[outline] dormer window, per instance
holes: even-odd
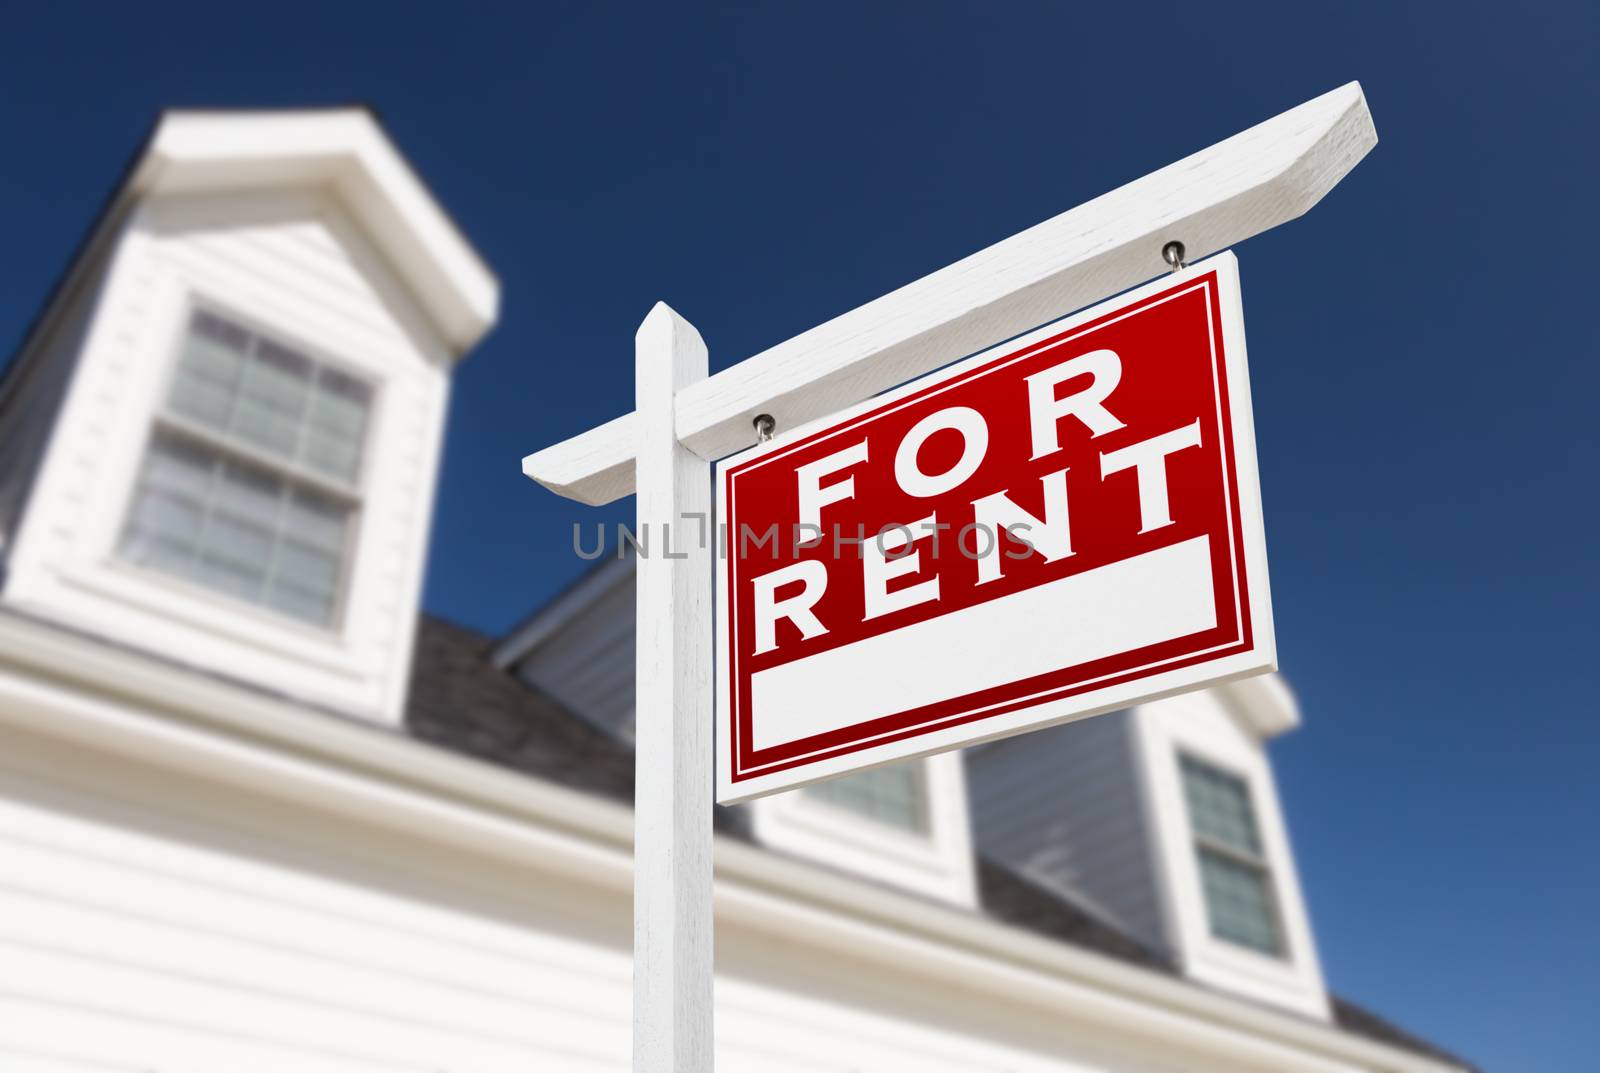
[[[927,834],[929,825],[926,768],[921,763],[900,763],[808,786],[801,791],[813,799],[898,830],[915,834]]]
[[[190,667],[351,716],[397,726],[403,719],[450,376],[496,317],[499,285],[368,110],[166,112],[25,344],[8,384],[15,417],[4,461],[19,478],[0,490],[0,598],[3,605],[151,653],[175,654]]]
[[[119,543],[123,559],[320,627],[337,622],[360,495],[358,482],[374,393],[370,384],[203,309],[192,315],[166,398],[158,413]]]
[[[910,759],[817,783],[754,801],[750,806],[755,839],[773,849],[825,863],[828,867],[958,904],[973,905],[975,897],[973,862],[963,766],[957,752],[920,759]]]
[[[1240,777],[1186,754],[1180,756],[1183,785],[1210,929],[1215,937],[1271,956],[1284,957],[1286,949],[1271,871],[1265,853],[1247,783]]]

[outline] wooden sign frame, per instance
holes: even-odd
[[[560,495],[597,506],[639,491],[639,522],[652,528],[703,524],[709,500],[709,463],[750,446],[753,418],[768,414],[784,429],[826,417],[1048,320],[1164,273],[1162,247],[1175,239],[1198,259],[1297,217],[1319,202],[1376,144],[1377,138],[1360,84],[1351,82],[707,377],[704,344],[691,324],[660,303],[641,327],[635,345],[636,411],[523,458],[523,473]],[[639,558],[635,888],[634,1073],[708,1073],[712,1069],[711,930],[711,568],[708,540],[682,558]]]

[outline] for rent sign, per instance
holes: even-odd
[[[894,760],[1009,735],[1273,667],[1275,659],[1236,262],[1227,254],[975,356],[934,375],[720,464],[715,479],[724,545],[718,580],[718,799],[732,802]]]

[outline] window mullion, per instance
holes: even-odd
[[[322,367],[313,366],[308,369],[305,393],[302,400],[297,417],[294,449],[292,457],[297,465],[303,461],[310,422],[310,417],[322,374]]]
[[[192,562],[204,567],[205,559],[204,553],[211,530],[217,500],[221,494],[222,472],[227,461],[220,455],[213,459],[204,501],[202,514],[192,555]]]
[[[288,505],[292,496],[292,483],[287,479],[281,479],[279,492],[271,529],[271,542],[267,561],[263,571],[260,590],[261,602],[266,602],[271,593],[286,534],[288,511]]]
[[[227,415],[221,427],[224,434],[232,434],[239,407],[244,393],[244,385],[251,366],[256,361],[256,350],[259,340],[254,333],[245,332],[246,342],[231,388]]]

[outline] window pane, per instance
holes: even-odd
[[[334,604],[331,595],[300,590],[288,585],[276,585],[269,591],[267,603],[273,609],[296,618],[314,622],[324,622],[333,618]]]
[[[201,425],[232,442],[288,461],[352,485],[359,471],[372,400],[372,388],[363,381],[319,364],[293,349],[248,332],[209,313],[197,312],[191,323],[171,389],[169,412]]]
[[[157,439],[152,443],[120,546],[122,556],[136,563],[177,571],[194,556],[203,520],[204,506],[216,461],[183,441]]]
[[[280,547],[274,571],[275,582],[293,586],[313,593],[331,595],[336,586],[339,562],[337,554],[289,540]]]
[[[334,370],[325,368],[320,371],[310,411],[303,454],[303,459],[308,466],[347,481],[353,481],[357,474],[370,404],[371,389],[365,384]]]
[[[1214,936],[1269,954],[1282,954],[1284,946],[1273,896],[1272,877],[1266,864],[1247,784],[1240,777],[1184,755],[1180,761],[1189,815],[1198,844],[1196,849],[1210,928]]]
[[[195,423],[217,437],[217,446],[201,442],[206,436],[161,432],[152,441],[121,543],[122,554],[131,560],[309,621],[331,623],[336,613],[355,505],[306,485],[309,470],[352,485],[359,471],[373,395],[370,385],[315,361],[293,349],[247,331],[209,312],[197,311],[191,321],[171,389],[168,413]],[[239,455],[283,459],[284,467],[242,460]]]
[[[207,520],[202,533],[194,578],[237,597],[258,600],[273,549],[274,535],[284,490],[282,480],[268,471],[230,461],[221,462]]]
[[[346,539],[355,507],[294,483],[293,479],[265,467],[224,457],[221,451],[173,433],[158,433],[151,442],[120,546],[122,556],[131,561],[310,622],[329,623],[335,616],[346,554]]]
[[[226,565],[236,572],[260,579],[264,577],[266,568],[273,549],[274,537],[270,518],[260,522],[236,517],[218,511],[213,513],[205,528],[201,549],[203,557],[208,561]]]
[[[1260,857],[1261,848],[1247,786],[1237,777],[1185,756],[1182,760],[1183,777],[1190,816],[1196,833],[1251,856]]]
[[[910,761],[835,779],[804,788],[802,792],[817,799],[885,824],[907,830],[921,832],[927,829],[925,789],[925,769],[920,761]]]
[[[298,540],[326,550],[337,556],[344,548],[351,511],[349,505],[307,489],[294,489],[288,504],[287,531]]]
[[[214,500],[215,511],[242,519],[256,521],[269,529],[273,527],[284,492],[283,479],[266,469],[233,461],[228,461],[221,464]]]
[[[150,488],[149,493],[137,502],[130,530],[149,540],[161,542],[184,551],[192,550],[197,542],[202,522],[201,504],[196,501],[170,495],[158,489]]]
[[[144,479],[149,483],[175,496],[203,500],[212,481],[216,460],[214,455],[191,441],[172,437],[160,437],[153,441],[145,465]]]
[[[1282,954],[1282,943],[1271,893],[1269,876],[1264,869],[1244,863],[1202,846],[1198,852],[1206,903],[1211,930],[1216,936],[1268,954]]]
[[[234,597],[252,602],[259,602],[264,574],[261,564],[229,552],[239,550],[236,544],[248,541],[248,536],[245,541],[235,541],[235,547],[207,548],[193,565],[189,575],[190,579]],[[231,539],[231,535],[218,535],[218,541],[225,544]]]
[[[295,456],[310,388],[311,364],[308,359],[286,348],[264,340],[257,340],[255,353],[245,368],[230,429],[243,441],[277,456],[291,459]]]
[[[132,562],[169,571],[181,571],[193,555],[201,524],[201,513],[198,505],[152,490],[137,502],[121,541],[121,554]]]
[[[237,386],[246,360],[249,338],[245,331],[201,311],[193,320],[175,376],[170,404],[176,412],[209,427],[221,429],[227,426]]]

